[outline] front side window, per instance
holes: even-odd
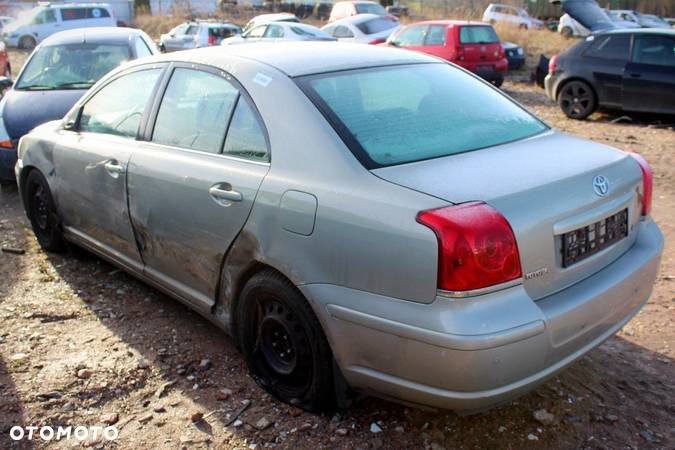
[[[98,44],[92,43],[77,43],[73,44],[57,45],[40,47],[31,57],[16,84],[15,88],[19,90],[87,89],[104,75],[122,63],[130,59],[129,48],[125,45]]]
[[[132,138],[137,136],[141,119],[153,89],[163,69],[149,69],[135,72],[123,76],[112,81],[95,94],[85,105],[81,114],[79,130],[83,132],[89,132],[107,134]]]
[[[222,147],[227,124],[239,94],[238,90],[222,77],[207,72],[191,69],[177,68],[174,72],[164,94],[155,124],[152,141],[158,143],[212,153],[219,153]]]
[[[462,26],[460,29],[460,44],[483,44],[498,43],[500,42],[499,38],[494,30],[491,26]]]
[[[666,36],[654,35],[639,35],[635,37],[632,61],[641,64],[645,64],[675,67],[675,39]]]
[[[269,161],[268,147],[262,126],[250,103],[242,95],[239,99],[228,130],[223,152],[227,155],[263,162]]]
[[[367,168],[380,167],[451,155],[498,145],[526,138],[548,130],[547,126],[495,89],[447,64],[433,63],[390,67],[383,67],[318,75],[300,78],[298,83],[324,114],[352,151]]]
[[[590,48],[586,51],[585,55],[591,57],[610,60],[624,61],[628,59],[630,44],[630,35],[611,35],[609,36],[595,38],[593,43]]]
[[[195,35],[198,33],[199,27],[196,25],[189,25],[185,33],[187,35]]]
[[[186,24],[182,24],[173,29],[170,34],[173,35],[180,36],[185,35],[188,28],[188,25]]]
[[[367,35],[379,33],[388,30],[392,29],[398,26],[398,23],[390,19],[386,18],[375,18],[356,24],[356,27],[362,32]]]
[[[87,14],[85,8],[62,8],[61,11],[62,20],[64,21],[77,20],[81,20],[86,18]]]
[[[404,47],[407,46],[419,46],[423,45],[427,28],[426,26],[411,26],[404,29],[393,39],[392,43],[396,45]]]
[[[269,25],[264,35],[264,37],[269,38],[282,38],[284,35],[283,29],[279,26],[275,25]]]
[[[245,37],[248,38],[261,38],[265,33],[265,31],[267,27],[267,25],[262,25],[252,29]]]
[[[430,26],[425,39],[425,45],[445,45],[446,39],[446,27],[441,25],[434,25]]]
[[[55,13],[53,9],[48,9],[43,11],[36,15],[31,24],[38,25],[50,23],[53,23],[57,21]]]

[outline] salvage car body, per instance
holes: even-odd
[[[479,410],[522,394],[594,348],[622,327],[647,301],[657,272],[663,241],[657,225],[641,211],[645,189],[639,165],[629,155],[603,145],[563,135],[541,124],[533,137],[479,150],[403,164],[374,165],[361,157],[306,92],[318,78],[373,72],[433,70],[427,66],[445,63],[418,53],[369,46],[311,43],[283,43],[196,50],[132,64],[101,81],[68,115],[72,118],[100,88],[125,71],[161,69],[164,77],[182,66],[226,75],[255,106],[271,153],[269,161],[255,161],[158,145],[148,139],[161,97],[156,94],[141,122],[138,139],[87,135],[58,122],[46,124],[21,140],[17,176],[22,181],[31,170],[41,170],[51,187],[68,239],[88,248],[190,306],[232,334],[237,325],[233,319],[241,284],[262,268],[275,268],[302,293],[320,321],[343,377],[355,389],[403,402],[457,410]],[[496,288],[461,293],[443,292],[438,289],[439,242],[435,232],[417,221],[419,212],[482,200],[506,217],[514,231],[522,266],[522,276]],[[604,250],[569,267],[561,267],[561,236],[627,210],[625,237]],[[451,68],[456,79],[482,87],[469,95],[503,96],[459,68]],[[594,192],[594,179],[601,175],[611,183],[602,196]],[[298,134],[296,120],[303,120],[303,134]],[[230,194],[223,198],[212,187]]]

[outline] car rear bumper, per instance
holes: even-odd
[[[546,94],[548,98],[554,101],[556,101],[556,97],[555,93],[556,93],[557,80],[550,74],[547,74],[544,80],[544,86]]]
[[[17,160],[17,153],[16,149],[0,148],[0,181],[15,181],[15,174],[14,170]]]
[[[658,270],[663,244],[663,237],[657,225],[650,219],[641,223],[636,242],[627,253],[599,272],[564,290],[534,302],[521,285],[475,298],[453,299],[439,297],[430,305],[391,298],[331,285],[319,284],[304,285],[299,288],[312,303],[323,325],[337,361],[348,383],[354,388],[401,402],[454,410],[477,411],[508,401],[523,394],[576,360],[611,336],[636,314],[649,297]]]

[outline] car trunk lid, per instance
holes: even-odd
[[[503,48],[499,39],[491,26],[487,25],[465,25],[460,27],[458,31],[459,35],[458,46],[457,51],[460,62],[470,63],[479,65],[483,63],[489,66],[503,57]]]
[[[640,215],[638,188],[641,183],[641,172],[633,159],[611,148],[554,132],[548,132],[533,138],[476,151],[414,163],[375,169],[371,172],[384,180],[422,192],[452,203],[484,201],[502,213],[514,230],[519,249],[525,288],[533,299],[540,299],[584,279],[611,263],[631,246],[635,238],[634,229]],[[564,267],[562,254],[564,234],[586,227],[590,227],[625,210],[627,214],[627,236],[597,252],[587,252],[588,256]],[[609,182],[609,189],[603,196],[596,194],[593,178],[603,175]]]

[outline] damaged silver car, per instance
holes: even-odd
[[[195,50],[140,60],[116,70],[94,86],[62,121],[42,125],[21,140],[16,171],[21,197],[39,243],[48,251],[65,251],[69,242],[90,250],[198,311],[235,338],[256,381],[279,399],[316,412],[345,404],[353,391],[364,392],[405,403],[465,411],[483,409],[524,394],[613,335],[640,310],[649,297],[659,264],[664,239],[650,215],[652,176],[648,164],[638,156],[556,132],[498,90],[460,68],[422,54],[395,49],[334,43],[284,43]]]

